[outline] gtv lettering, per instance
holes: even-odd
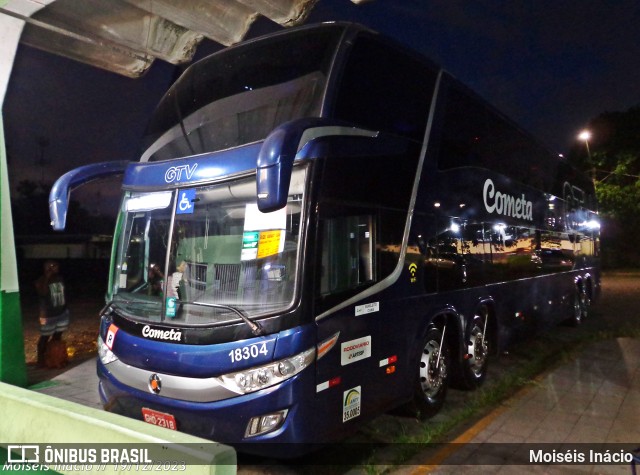
[[[188,181],[193,177],[194,173],[197,168],[198,164],[196,163],[190,165],[186,165],[174,166],[167,169],[165,173],[165,182],[170,183],[175,182],[179,182],[182,180],[183,174]]]
[[[495,213],[501,215],[533,221],[532,212],[532,202],[527,200],[524,193],[519,198],[496,190],[494,183],[491,179],[487,179],[484,184],[483,191],[483,197],[485,208],[488,213]]]

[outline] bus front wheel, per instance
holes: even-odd
[[[427,332],[420,347],[420,352],[417,359],[417,379],[414,391],[414,405],[416,414],[421,420],[434,416],[441,408],[445,399],[449,380],[450,354],[447,342],[441,329],[432,326]]]

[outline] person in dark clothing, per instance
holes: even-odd
[[[47,343],[51,340],[60,340],[63,332],[67,330],[69,325],[69,313],[67,305],[64,281],[60,273],[59,265],[56,261],[48,260],[44,263],[44,274],[34,283],[38,294],[40,310],[39,312],[40,336],[37,347],[37,363],[38,367],[43,367]]]
[[[162,295],[164,283],[164,276],[162,272],[157,264],[153,264],[149,266],[148,277],[148,291],[149,295]]]

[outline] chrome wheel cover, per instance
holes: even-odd
[[[474,323],[474,326],[471,332],[468,348],[469,360],[468,359],[470,369],[476,377],[480,377],[483,373],[488,351],[488,347],[486,339],[483,335],[483,328]]]
[[[438,365],[438,357],[440,354],[440,345],[438,341],[431,340],[426,343],[423,349],[420,361],[419,376],[421,388],[427,398],[433,397],[441,390],[447,375],[447,370],[445,358],[441,356]]]

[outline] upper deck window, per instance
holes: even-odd
[[[171,88],[158,106],[148,128],[146,142],[147,147],[141,161],[169,159],[226,149],[264,139],[278,125],[297,118],[319,116],[330,66],[343,29],[327,27],[300,31],[295,34],[280,35],[264,41],[252,42],[232,48],[206,58],[190,67]]]
[[[446,75],[441,85],[431,143],[440,171],[464,167],[474,167],[487,169],[507,176],[516,181],[550,193],[561,194],[564,181],[580,180],[578,176],[572,176],[563,162],[503,115],[487,104],[465,87]],[[553,183],[554,177],[561,177],[560,183]]]
[[[349,56],[345,69],[341,78],[336,100],[334,116],[362,127],[386,132],[422,141],[424,136],[431,98],[433,94],[437,73],[425,60],[420,59],[398,47],[367,36],[359,36]]]

